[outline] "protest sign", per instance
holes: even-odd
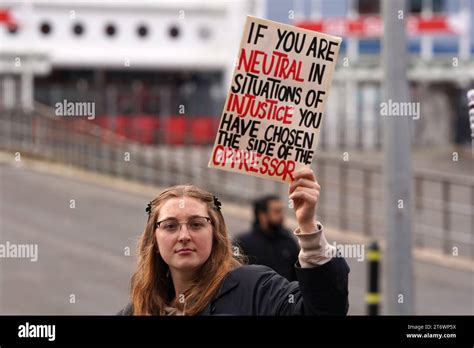
[[[209,163],[209,167],[248,174],[277,181],[290,182],[294,171],[302,166],[310,165],[315,152],[323,114],[341,42],[341,38],[254,17],[248,16],[245,26],[230,90],[227,96],[219,127]]]

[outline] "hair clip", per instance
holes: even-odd
[[[218,198],[214,195],[213,194],[213,199],[214,205],[216,209],[216,210],[220,211],[221,209],[222,204]]]
[[[147,205],[146,210],[145,210],[148,215],[148,219],[150,217],[152,209],[152,202],[150,201]]]

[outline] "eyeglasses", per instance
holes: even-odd
[[[211,221],[209,217],[196,216],[191,218],[185,222],[180,222],[173,218],[167,219],[160,221],[155,224],[155,228],[165,232],[172,233],[180,231],[183,224],[186,224],[188,231],[197,232],[204,230]]]

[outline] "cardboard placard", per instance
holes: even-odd
[[[314,156],[323,114],[341,42],[341,38],[250,16],[248,16],[246,22],[230,90],[227,97],[208,167],[247,174],[284,182],[290,182],[294,171],[302,166],[310,165]]]

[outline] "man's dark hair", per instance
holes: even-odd
[[[266,195],[255,200],[253,204],[254,212],[254,223],[253,221],[254,226],[258,227],[259,226],[259,222],[258,217],[259,213],[266,213],[268,210],[268,205],[270,201],[276,200],[280,200],[280,197],[277,195]]]

